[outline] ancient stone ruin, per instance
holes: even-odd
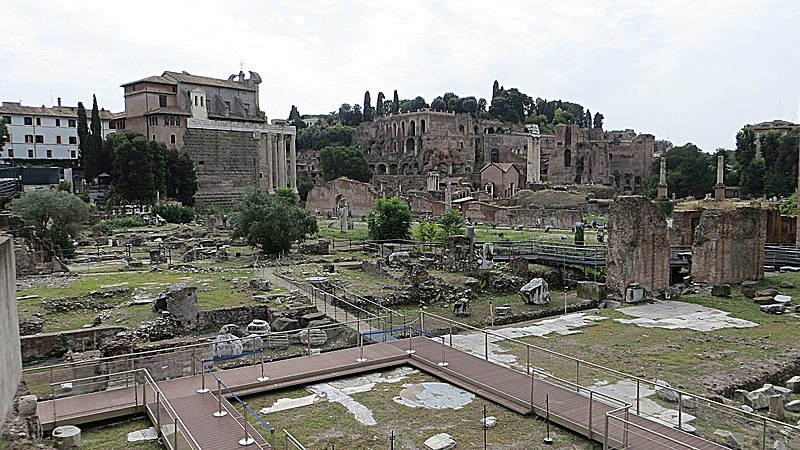
[[[533,278],[519,290],[519,294],[525,304],[544,304],[549,303],[550,299],[548,285],[546,281],[542,278]]]
[[[198,318],[197,287],[185,285],[187,284],[178,283],[171,286],[156,298],[153,307],[155,312],[167,311],[178,321],[180,326],[187,328],[195,328],[198,324]]]
[[[692,264],[691,273],[695,281],[715,285],[727,283],[739,283],[745,280],[757,280],[763,278],[765,253],[764,248],[766,241],[766,211],[760,208],[746,207],[733,209],[705,209],[695,230],[692,252]]]
[[[636,196],[622,196],[610,207],[609,222],[609,238],[607,258],[607,283],[610,293],[622,297],[630,284],[638,283],[649,293],[661,291],[669,286],[669,245],[666,221],[656,206],[644,197]]]

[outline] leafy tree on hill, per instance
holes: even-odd
[[[351,146],[327,146],[322,149],[320,153],[320,162],[323,178],[326,182],[343,176],[358,181],[367,182],[371,181],[372,173],[369,169],[368,164],[364,155],[359,149]]]
[[[165,167],[166,171],[166,193],[167,197],[180,201],[184,206],[193,206],[195,201],[194,197],[198,189],[197,178],[195,168],[193,162],[187,153],[180,154],[175,148],[166,153]]]
[[[412,215],[409,206],[402,203],[397,197],[393,197],[389,199],[380,199],[376,200],[371,211],[367,217],[368,231],[369,238],[377,240],[404,239],[409,239]]]
[[[38,234],[45,237],[71,255],[74,248],[73,242],[90,218],[92,207],[77,197],[66,191],[35,190],[24,194],[19,198],[12,201],[10,205],[11,211],[25,220],[28,225],[32,225]]]
[[[349,146],[352,142],[355,131],[355,128],[349,126],[333,125],[335,126],[324,127],[316,126],[305,128],[299,131],[297,135],[296,142],[299,149],[307,149],[320,150],[325,147],[333,145],[344,146]]]
[[[716,179],[716,156],[702,152],[695,144],[687,143],[686,145],[669,150],[666,155],[667,175],[667,181],[670,193],[674,192],[679,199],[691,196],[702,199],[711,191]],[[657,186],[659,181],[660,167],[660,161],[656,158],[651,167],[651,177],[644,190],[645,195],[655,196]]]
[[[163,143],[148,141],[146,137],[138,133],[130,132],[116,133],[109,135],[107,143],[113,155],[111,195],[127,202],[146,204],[152,204],[156,198],[156,192],[166,192],[166,180],[167,174],[165,162],[167,154],[167,148]]]
[[[602,129],[603,125],[604,115],[598,112],[599,113],[595,113],[593,120],[593,127],[597,129]]]
[[[438,224],[441,229],[442,233],[445,238],[451,236],[464,234],[464,221],[460,214],[454,209],[449,209],[442,214],[438,221]]]
[[[233,238],[244,238],[249,245],[260,250],[264,254],[278,255],[288,253],[293,242],[297,242],[318,231],[316,219],[307,211],[299,206],[297,196],[291,189],[279,188],[275,194],[269,194],[257,189],[249,189],[242,200],[236,206],[233,219],[234,227]]]

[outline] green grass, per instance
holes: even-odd
[[[164,448],[155,441],[133,442],[127,442],[127,434],[136,431],[148,428],[152,426],[149,420],[143,419],[131,419],[123,421],[93,427],[87,426],[81,426],[81,450],[112,450],[121,449],[144,450],[160,450]]]

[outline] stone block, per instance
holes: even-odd
[[[295,330],[300,328],[299,321],[288,317],[280,317],[273,322],[271,328],[273,331],[278,332],[288,331]]]
[[[780,395],[773,395],[769,397],[769,417],[782,422],[785,418],[784,398]]]
[[[728,284],[721,284],[719,285],[712,286],[711,291],[711,295],[717,297],[731,297],[731,286]]]
[[[673,402],[677,402],[679,397],[677,392],[665,381],[661,380],[657,380],[655,384],[655,388],[656,394],[660,399],[667,401]]]
[[[579,281],[577,284],[577,294],[578,298],[586,299],[596,301],[601,301],[605,299],[607,295],[606,283],[602,283],[587,281]]]
[[[425,447],[430,450],[447,450],[455,448],[456,442],[453,437],[446,433],[441,433],[431,437],[424,441]]]
[[[785,409],[791,412],[800,413],[800,400],[793,400],[786,404],[785,405]]]
[[[794,288],[795,286],[793,281],[791,280],[782,280],[779,286],[782,288],[789,289]]]
[[[37,396],[33,395],[24,395],[19,398],[18,405],[18,413],[20,417],[31,417],[37,415]]]
[[[529,304],[544,304],[549,303],[550,299],[548,285],[546,281],[542,278],[533,278],[526,284],[519,289],[519,294],[524,303]]]
[[[309,313],[301,316],[300,321],[300,325],[303,327],[307,327],[310,322],[321,320],[326,317],[325,313],[321,312],[315,312],[313,313]]]
[[[52,432],[52,436],[54,441],[54,445],[57,450],[68,450],[79,449],[81,445],[81,430],[77,427],[72,425],[58,426]]]
[[[625,303],[637,303],[643,301],[645,297],[645,292],[644,288],[637,283],[633,283],[628,286],[625,291]]]
[[[267,338],[267,344],[268,348],[273,349],[287,349],[289,346],[289,339],[287,333],[270,333]]]
[[[800,376],[794,376],[787,381],[787,385],[786,387],[792,391],[794,393],[800,393]]]
[[[757,290],[756,292],[756,296],[759,297],[772,297],[774,298],[775,296],[780,294],[780,293],[777,289],[771,288],[767,288],[769,289]]]
[[[784,312],[785,312],[786,306],[781,304],[770,304],[768,305],[761,305],[760,308],[761,311],[766,313],[775,314],[780,314]]]
[[[712,434],[721,438],[722,442],[730,448],[735,450],[739,450],[744,448],[745,442],[745,438],[741,434],[735,433],[725,430],[717,430]]]
[[[772,304],[774,303],[773,298],[774,297],[764,296],[758,296],[753,298],[753,302],[759,305],[767,305]]]
[[[786,306],[790,305],[792,301],[792,297],[787,295],[779,295],[781,294],[774,296],[774,303],[778,304],[782,304]]]
[[[304,345],[309,345],[317,347],[324,345],[327,341],[328,337],[324,330],[318,329],[308,329],[306,330],[301,330],[299,333],[299,338],[300,342]]]

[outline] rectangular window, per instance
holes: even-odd
[[[159,106],[162,107],[166,107],[167,105],[167,96],[165,95],[159,95]]]
[[[33,121],[31,117],[25,117],[24,120],[24,124],[27,125],[32,125],[33,123]]]
[[[56,127],[60,127],[61,125],[60,119],[56,118],[55,121],[55,125]]]
[[[169,125],[169,118],[166,116],[164,116],[164,124],[165,126]]]
[[[42,135],[36,135],[35,142],[38,143],[44,143],[44,136]]]
[[[70,152],[70,156],[72,159],[76,159],[77,158],[77,154],[75,150],[71,150]]]
[[[34,136],[32,135],[25,135],[25,143],[33,143],[34,141]]]
[[[8,150],[8,156],[9,158],[13,158],[14,156],[14,152],[13,148],[12,148]]]
[[[41,125],[41,118],[37,117],[36,120],[36,125],[39,126]]]
[[[60,136],[56,136],[56,142],[57,144],[61,144],[62,142],[62,137]]]
[[[10,125],[11,125],[11,116],[3,116],[3,120],[5,124]]]
[[[171,134],[170,137],[171,144],[176,144],[176,136],[175,134]]]
[[[74,119],[69,119],[68,122],[69,127],[73,127],[72,128],[76,127],[76,120]]]
[[[70,136],[69,139],[69,144],[73,145],[77,145],[77,137],[73,136]]]
[[[52,149],[48,149],[46,152],[46,156],[47,158],[51,158],[53,157],[52,154]]]
[[[28,158],[34,158],[34,150],[32,149],[28,149]]]
[[[180,126],[181,125],[181,121],[180,117],[176,117],[175,121],[177,126]]]

